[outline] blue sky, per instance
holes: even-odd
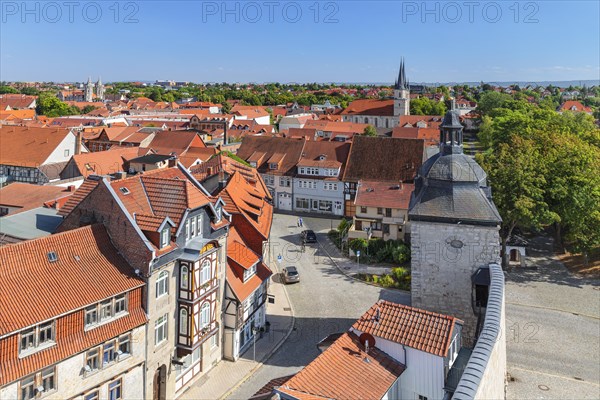
[[[54,2],[27,2],[1,0],[0,80],[79,81],[101,75],[104,81],[173,79],[201,82],[392,82],[396,74],[400,58],[405,56],[409,80],[416,82],[485,81],[529,81],[599,79],[600,52],[599,1],[593,1],[468,1],[445,2],[399,1],[248,1],[234,2],[208,1],[75,1],[69,6],[62,0]]]

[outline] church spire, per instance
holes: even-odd
[[[395,89],[398,90],[407,90],[408,88],[408,81],[406,77],[405,70],[405,65],[404,60],[402,57],[400,64],[399,72],[398,73],[398,77],[395,83]]]

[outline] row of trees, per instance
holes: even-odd
[[[477,156],[477,160],[487,172],[494,196],[494,200],[503,219],[503,246],[516,227],[532,230],[553,226],[557,243],[572,252],[585,253],[600,246],[600,132],[592,117],[584,113],[567,112],[560,114],[547,107],[505,97],[497,93],[483,97],[479,109],[482,115],[479,137],[486,150]]]

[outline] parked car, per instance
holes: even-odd
[[[315,232],[311,230],[305,230],[301,232],[301,238],[304,243],[315,243],[317,242],[317,238]]]
[[[297,268],[294,266],[291,266],[283,268],[283,277],[284,283],[288,284],[289,283],[299,282],[300,280],[299,274]]]

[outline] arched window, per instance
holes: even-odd
[[[180,333],[186,335],[188,334],[188,313],[187,309],[184,308],[180,310],[180,314],[179,323]]]
[[[202,305],[201,309],[200,318],[200,327],[201,329],[205,328],[209,325],[210,321],[210,302],[206,302]]]
[[[366,116],[364,119],[364,123],[367,124],[368,123],[368,119]]]
[[[209,281],[210,280],[211,270],[211,265],[210,260],[206,259],[202,264],[201,271],[200,269],[201,275],[201,285],[203,285]]]
[[[166,271],[162,271],[158,276],[156,283],[156,298],[158,298],[168,293],[168,272]]]
[[[189,287],[189,271],[187,266],[183,266],[181,269],[181,281],[180,279],[182,289],[188,289]]]

